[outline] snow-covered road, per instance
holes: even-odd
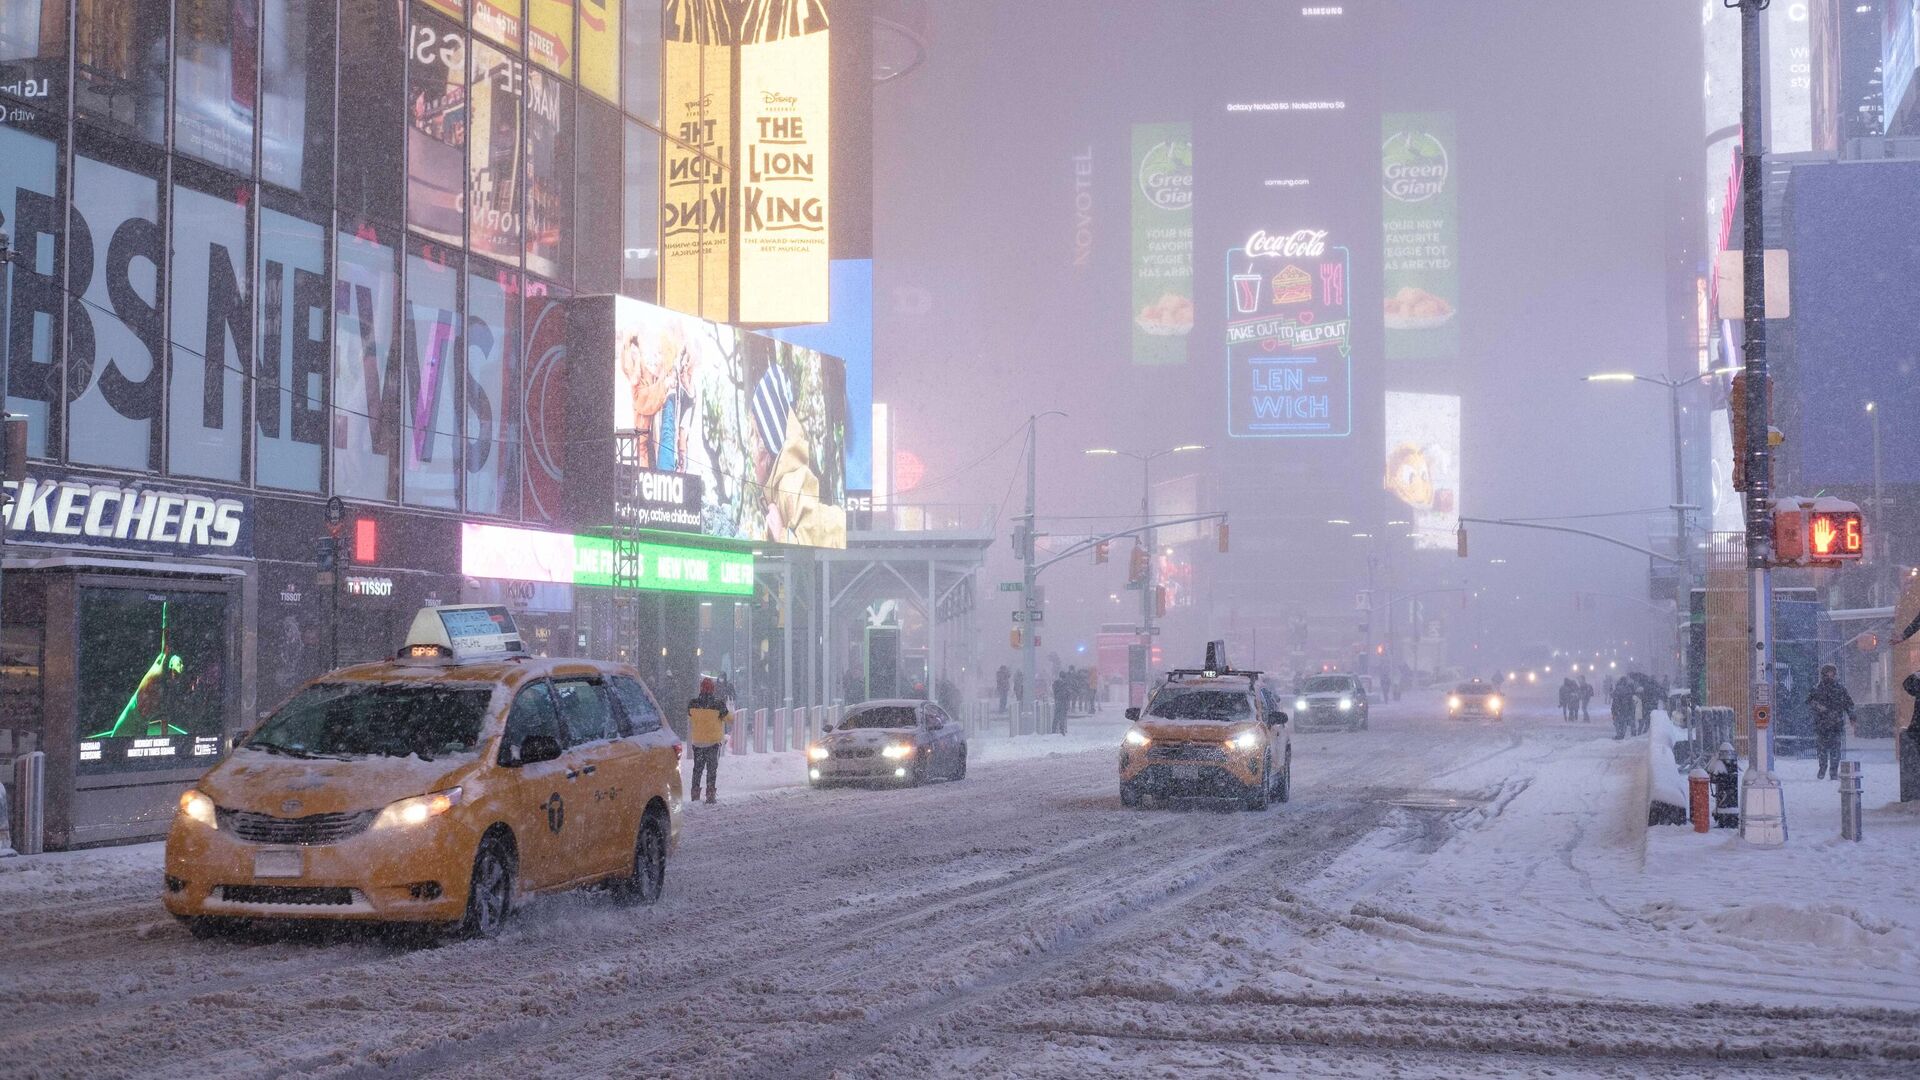
[[[1546,719],[1458,727],[1405,703],[1377,712],[1371,732],[1296,735],[1294,801],[1259,814],[1196,806],[1125,812],[1118,806],[1112,747],[1097,732],[1048,755],[988,751],[963,782],[905,791],[770,789],[690,813],[663,903],[637,912],[590,894],[534,903],[499,941],[419,948],[348,933],[319,940],[193,941],[158,909],[156,845],[0,863],[0,1076],[107,1076],[587,1077],[1461,1075],[1909,1075],[1920,1066],[1920,994],[1912,886],[1855,911],[1862,950],[1815,919],[1809,950],[1841,949],[1847,977],[1834,991],[1755,982],[1762,958],[1710,940],[1720,915],[1742,939],[1758,932],[1736,909],[1701,904],[1646,876],[1662,855],[1619,821],[1637,797],[1636,746]],[[1689,949],[1708,977],[1676,984]],[[1690,1004],[1725,997],[1740,1009]]]

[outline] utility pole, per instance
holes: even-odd
[[[1692,688],[1687,661],[1691,615],[1692,552],[1689,543],[1682,446],[1683,438],[1681,415],[1680,383],[1669,380],[1673,477],[1673,505],[1676,533],[1676,554],[1681,558],[1676,572],[1675,623],[1675,685]]]
[[[1027,491],[1021,549],[1023,564],[1023,586],[1020,603],[1025,611],[1032,612],[1036,576],[1035,559],[1037,512],[1037,416],[1029,416],[1026,451],[1027,465]],[[1021,638],[1024,691],[1023,698],[1016,706],[1023,714],[1037,716],[1036,646],[1035,641],[1036,624],[1032,623],[1030,613],[1027,622],[1023,623]],[[1025,729],[1024,715],[1020,728]]]
[[[1151,466],[1154,455],[1142,455],[1143,487],[1142,509],[1143,521],[1147,527],[1144,538],[1147,555],[1146,571],[1142,590],[1141,623],[1150,671],[1151,665],[1155,610],[1157,597],[1156,591],[1157,551],[1153,521],[1151,498]]]
[[[1751,688],[1752,734],[1749,767],[1742,779],[1741,833],[1747,843],[1769,847],[1783,846],[1788,835],[1782,786],[1774,774],[1772,720],[1773,690],[1771,546],[1773,520],[1765,281],[1765,257],[1761,14],[1771,0],[1722,0],[1729,7],[1738,6],[1741,14],[1742,83],[1743,322],[1747,429],[1745,448],[1747,482],[1745,517],[1750,600]]]

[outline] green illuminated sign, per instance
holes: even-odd
[[[749,554],[648,543],[639,543],[639,585],[640,589],[748,596],[754,591],[754,558]],[[573,536],[575,560],[573,578],[574,584],[607,587],[614,585],[615,543],[611,538],[579,535]]]

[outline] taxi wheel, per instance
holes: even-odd
[[[964,779],[967,773],[967,749],[964,744],[961,748],[957,767],[952,779],[957,780]]]
[[[475,857],[465,916],[460,925],[461,936],[484,939],[498,936],[511,913],[513,892],[513,873],[512,860],[505,847],[498,839],[489,838],[482,843]]]
[[[1135,788],[1123,782],[1120,788],[1120,802],[1123,807],[1128,808],[1138,807],[1141,803],[1141,796]]]
[[[650,905],[658,901],[663,893],[666,870],[666,831],[657,814],[648,814],[642,822],[636,842],[633,865],[628,876],[619,883],[618,890],[622,900],[641,905]]]
[[[1291,752],[1289,747],[1286,753],[1279,787],[1274,800],[1281,803],[1290,802],[1291,774]]]
[[[1254,788],[1244,797],[1243,804],[1245,809],[1253,811],[1265,811],[1270,804],[1272,777],[1271,761],[1269,757]]]
[[[201,916],[183,916],[178,919],[192,937],[201,940],[208,940],[228,936],[234,931],[235,925],[224,919]]]

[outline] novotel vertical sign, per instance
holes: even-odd
[[[1327,229],[1302,228],[1279,231],[1256,230],[1227,254],[1228,314],[1226,335],[1229,369],[1229,435],[1248,438],[1345,437],[1352,433],[1350,258],[1348,248],[1330,243]]]

